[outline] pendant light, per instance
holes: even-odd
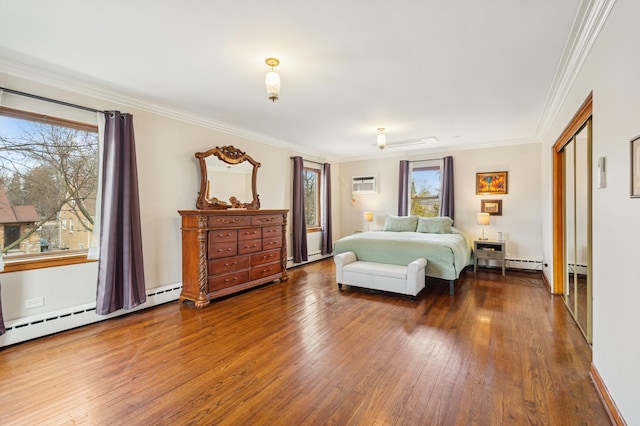
[[[379,133],[377,137],[377,145],[380,150],[382,150],[385,148],[386,142],[386,137],[383,132],[384,132],[385,129],[383,128],[378,128]]]
[[[279,60],[275,58],[266,58],[265,61],[267,65],[271,67],[271,71],[267,73],[265,81],[267,94],[269,99],[273,102],[278,99],[280,90],[280,78],[278,74],[274,71],[274,67],[279,66]]]

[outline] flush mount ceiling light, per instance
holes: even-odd
[[[384,132],[385,129],[383,128],[379,128],[377,129],[379,133],[377,137],[377,145],[380,150],[382,150],[385,148],[386,142],[386,137],[383,132]]]
[[[265,81],[267,94],[269,99],[273,102],[278,99],[280,90],[280,76],[272,69],[279,65],[279,60],[275,58],[269,58],[265,59],[266,64],[271,67],[271,71],[267,73]]]

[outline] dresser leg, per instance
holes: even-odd
[[[210,301],[209,301],[204,293],[199,293],[199,294],[195,301],[194,301],[196,310],[197,309],[201,309],[209,305]]]

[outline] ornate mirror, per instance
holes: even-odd
[[[232,146],[225,146],[211,149],[205,152],[199,152],[194,155],[199,161],[201,177],[201,183],[196,204],[196,208],[207,210],[215,209],[219,210],[226,209],[243,209],[256,210],[260,208],[259,196],[256,189],[257,171],[261,164],[256,161],[244,152]]]

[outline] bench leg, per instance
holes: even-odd
[[[449,283],[449,291],[451,296],[455,295],[454,294],[454,280],[450,280]]]
[[[341,291],[342,289],[342,284],[340,283],[338,283],[338,286]]]

